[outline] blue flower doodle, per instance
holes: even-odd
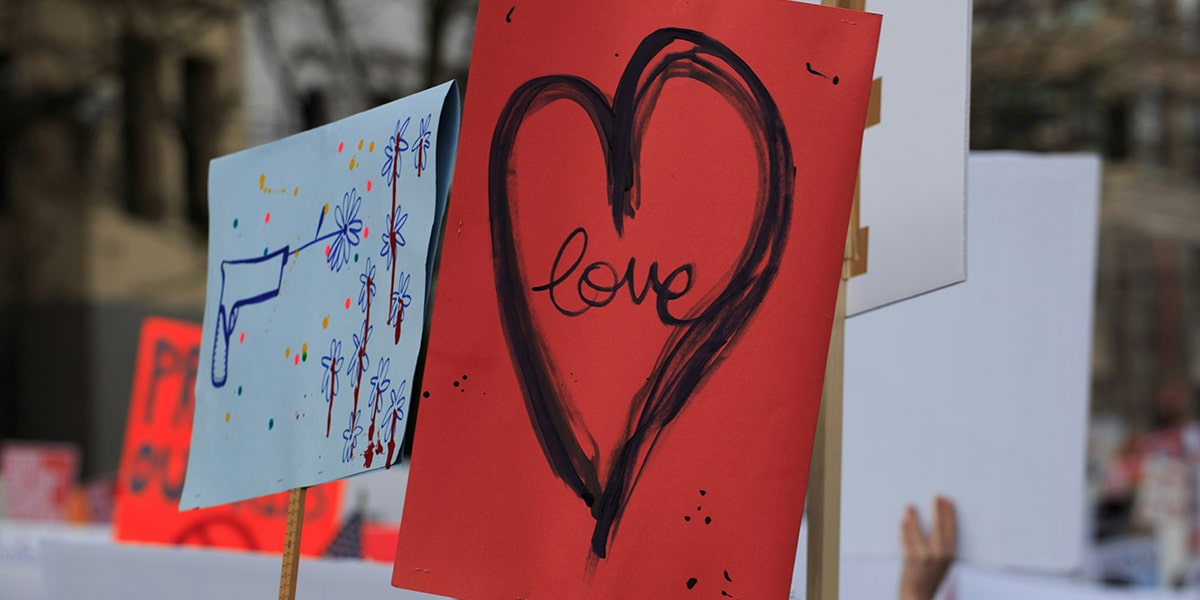
[[[354,347],[354,353],[350,355],[347,372],[347,375],[351,377],[352,387],[357,385],[358,374],[367,370],[369,366],[369,356],[366,352],[365,348],[369,337],[373,332],[374,326],[367,327],[366,321],[364,321],[362,329],[357,333],[352,334],[352,340]],[[361,365],[359,359],[361,353]]]
[[[401,423],[404,421],[407,398],[406,390],[407,380],[402,380],[397,389],[390,390],[390,403],[384,415],[383,419],[385,423],[389,422],[394,416],[396,422]],[[380,432],[380,436],[381,442],[386,443],[391,439],[393,431],[391,427],[381,427]]]
[[[365,314],[367,308],[367,303],[368,297],[374,297],[376,293],[375,273],[376,269],[372,263],[370,258],[368,257],[365,264],[364,273],[360,275],[359,279],[361,284],[360,293],[358,297],[358,305]]]
[[[378,363],[377,374],[371,377],[370,381],[373,391],[368,400],[368,407],[373,408],[375,413],[379,413],[382,409],[382,400],[385,393],[389,390],[391,381],[388,377],[388,372],[390,365],[390,358],[382,358]],[[376,402],[377,397],[381,402]]]
[[[358,245],[361,240],[361,232],[363,228],[363,221],[357,216],[362,200],[355,187],[344,195],[342,204],[335,207],[335,224],[337,229],[327,257],[327,261],[331,268],[340,272],[341,268],[349,262],[351,248]]]
[[[406,240],[403,234],[402,230],[409,216],[407,212],[402,212],[402,206],[397,205],[395,211],[392,215],[385,215],[385,222],[386,228],[382,237],[380,256],[385,257],[385,270],[390,270],[392,267],[392,260],[391,243],[394,238],[398,248],[406,245]]]
[[[357,411],[352,410],[349,414],[349,420],[347,429],[343,431],[343,438],[345,442],[343,451],[342,462],[347,463],[352,460],[357,444],[357,440],[363,431],[363,427],[358,424],[358,420],[361,416],[361,410]]]
[[[390,302],[390,319],[393,323],[398,317],[402,323],[404,319],[404,314],[399,312],[400,306],[407,308],[411,305],[412,299],[408,292],[411,276],[401,270],[398,274],[398,287],[397,291],[393,292]]]
[[[399,155],[396,151],[397,143],[399,152],[406,152],[409,148],[408,142],[402,138],[411,120],[411,116],[402,122],[397,120],[394,134],[390,137],[387,145],[384,150],[385,158],[380,175],[385,181],[388,186],[392,186],[393,172],[393,166],[396,169],[395,176],[399,178],[400,170],[400,164],[397,158]]]
[[[334,337],[331,341],[328,355],[322,357],[321,363],[323,368],[323,378],[321,388],[322,395],[332,386],[332,395],[336,396],[340,383],[337,378],[337,375],[340,371],[343,360],[342,351],[342,343]],[[325,401],[329,401],[331,398],[327,396]]]
[[[426,163],[426,157],[431,146],[431,134],[430,127],[432,123],[432,118],[430,114],[420,120],[420,134],[411,149],[414,155],[414,166],[417,171],[417,175],[420,176],[427,166]]]

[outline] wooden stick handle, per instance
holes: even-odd
[[[295,596],[300,554],[300,548],[305,506],[305,501],[307,488],[296,488],[289,491],[287,523],[283,552],[280,584],[279,591],[279,600],[294,600]]]
[[[807,506],[809,537],[808,535],[806,598],[810,600],[837,600],[839,594],[842,421],[842,401],[846,296],[846,280],[842,279],[840,284],[834,323],[829,347],[826,372],[810,469]]]
[[[853,203],[845,248],[842,274],[828,352],[827,363],[809,476],[807,515],[808,527],[806,599],[811,600],[837,600],[839,596],[841,481],[842,461],[842,429],[847,279],[866,272],[866,229],[859,229],[860,191],[856,180]],[[865,11],[866,0],[822,0],[823,5]],[[878,113],[878,79],[872,89],[875,105],[870,108],[865,125],[870,126]]]

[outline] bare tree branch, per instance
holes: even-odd
[[[272,68],[267,69],[272,72],[282,92],[283,100],[293,112],[299,95],[293,66],[284,54],[275,32],[273,21],[270,16],[272,8],[270,0],[247,0],[246,4],[252,14],[253,24],[256,33],[255,37],[264,56]]]
[[[364,87],[369,81],[369,74],[366,62],[354,41],[345,17],[337,0],[320,0],[320,5],[331,31],[337,51],[349,64],[354,73],[353,80],[357,97],[361,99],[366,98]]]

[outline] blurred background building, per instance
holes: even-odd
[[[465,79],[476,5],[467,0],[0,0],[0,438],[63,440],[81,445],[85,476],[115,472],[121,447],[140,320],[151,313],[201,320],[206,279],[207,171],[209,159],[329,122],[451,78]]]
[[[1095,338],[1093,412],[1117,414],[1133,427],[1152,427],[1182,411],[1194,417],[1200,373],[1200,0],[975,0],[970,147],[977,149],[1012,149],[1053,152],[1084,151],[1101,153],[1105,161]]]
[[[7,0],[0,4],[0,248],[0,407],[0,426],[4,437],[69,440],[82,445],[89,469],[115,469],[127,402],[132,352],[140,317],[149,312],[197,316],[203,303],[205,268],[203,229],[208,157],[245,146],[242,11],[233,1],[136,3],[114,2]]]
[[[1100,153],[1104,162],[1094,337],[1089,485],[1094,511],[1094,559],[1085,572],[1114,584],[1200,585],[1200,354],[1200,0],[975,0],[970,147],[977,149],[1012,149],[1053,152],[1084,151]]]

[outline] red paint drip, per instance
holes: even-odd
[[[393,462],[393,455],[395,448],[395,434],[397,419],[394,409],[391,413],[391,435],[387,446],[387,460],[384,467],[389,470]]]
[[[422,140],[418,144],[418,159],[417,174],[419,178],[424,168],[424,144]]]
[[[268,211],[265,215],[264,219],[264,223],[268,224],[270,223],[270,219],[271,217],[269,212]]]
[[[332,412],[337,373],[336,356],[332,356],[330,368],[331,370],[331,380],[329,405],[327,419],[327,426],[326,437],[328,438],[330,434]]]
[[[363,330],[364,336],[361,344],[358,349],[357,374],[357,381],[354,393],[354,404],[352,414],[357,414],[359,402],[359,395],[361,388],[362,375],[365,370],[363,364],[366,352],[367,337],[369,330],[369,325],[371,302],[371,295],[367,293],[366,300],[366,311]],[[370,289],[373,281],[368,277],[366,283],[367,289]],[[346,304],[349,305],[349,297]]]
[[[372,184],[371,180],[368,179],[366,183],[366,189],[368,192],[372,191]]]
[[[403,302],[399,300],[399,305],[397,317],[395,324],[394,344],[398,344],[401,336],[401,327],[404,308]]]
[[[245,336],[245,332],[241,332],[239,338],[239,343],[244,343]]]
[[[370,412],[372,413],[370,426],[368,430],[368,446],[370,446],[374,439],[374,435],[376,423],[376,416],[378,412],[378,407],[381,400],[381,394],[377,388],[376,392],[375,403],[375,409]]]
[[[392,211],[390,214],[391,223],[389,224],[390,230],[388,234],[390,238],[390,251],[392,260],[391,281],[391,291],[389,298],[388,325],[390,323],[391,315],[390,302],[394,301],[395,292],[396,268],[398,266],[396,252],[396,239],[395,232],[397,180],[397,167],[399,160],[400,153],[399,144],[400,140],[398,138],[395,145],[395,154],[396,160],[393,161],[392,184]]]
[[[330,256],[331,252],[331,246],[327,245],[325,249],[325,255],[327,259]]]
[[[343,151],[344,143],[345,142],[339,142],[337,149],[337,152],[340,153]]]
[[[375,409],[371,409],[371,422],[368,431],[368,442],[364,454],[364,467],[369,468],[372,466],[374,455],[380,453],[380,449],[373,443],[376,424],[376,419],[379,403],[381,400],[381,395],[377,389],[375,400]]]
[[[363,234],[363,238],[365,239],[368,237],[369,233],[369,227],[364,227]]]

